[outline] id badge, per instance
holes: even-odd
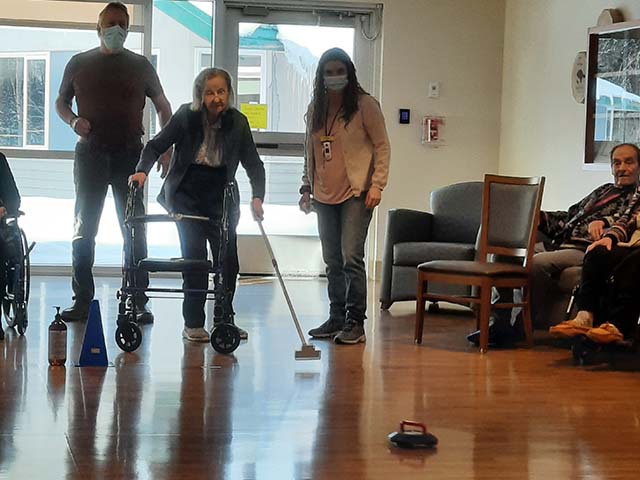
[[[332,150],[331,143],[333,142],[327,141],[323,141],[322,144],[322,148],[323,154],[325,161],[327,161],[331,160],[332,156]]]

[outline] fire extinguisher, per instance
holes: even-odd
[[[429,118],[428,123],[428,137],[430,142],[436,141],[439,139],[438,130],[438,126],[439,122],[437,118]]]

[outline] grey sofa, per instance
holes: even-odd
[[[396,301],[416,300],[417,264],[433,260],[473,260],[475,256],[475,243],[481,219],[483,182],[466,182],[447,186],[433,191],[430,196],[432,213],[406,209],[393,209],[388,212],[383,256],[380,298],[381,308],[387,309]],[[440,285],[435,283],[429,286],[429,291],[456,294],[469,294],[468,287],[449,285]]]

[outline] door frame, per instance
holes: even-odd
[[[379,62],[381,50],[378,35],[369,33],[372,27],[380,32],[382,13],[382,4],[377,4],[309,1],[302,4],[284,0],[272,0],[268,2],[256,0],[219,0],[215,2],[214,15],[214,64],[229,71],[234,81],[234,87],[237,92],[238,78],[238,55],[240,40],[238,29],[240,23],[282,24],[354,28],[354,39],[353,58],[358,74],[358,79],[363,88],[379,99],[381,71]],[[304,133],[296,132],[262,132],[252,132],[260,155],[277,156],[304,156]],[[263,251],[260,244],[261,239],[250,235],[238,236],[239,248],[248,252],[261,252],[252,257],[251,263],[256,262],[259,271],[271,272],[271,264],[267,261],[260,261]],[[370,277],[375,279],[376,253],[376,243],[378,223],[378,209],[375,209],[372,220],[366,250],[366,260]],[[285,236],[281,236],[278,240],[286,243]],[[248,243],[244,247],[240,243]],[[292,251],[300,250],[294,247]]]

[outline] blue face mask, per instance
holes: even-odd
[[[123,49],[125,40],[128,32],[118,25],[116,25],[102,30],[102,39],[104,44],[106,48],[112,51],[119,51]]]
[[[348,84],[348,78],[346,74],[342,75],[328,76],[323,77],[325,87],[329,90],[336,91],[340,91],[344,89]]]

